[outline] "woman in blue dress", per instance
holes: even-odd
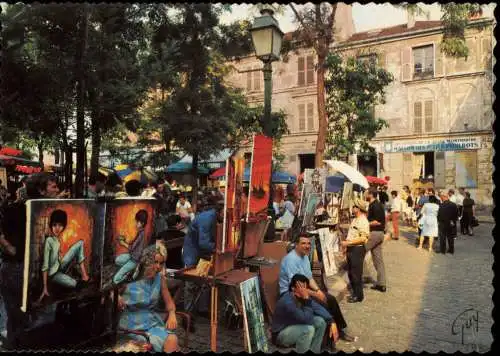
[[[155,352],[173,352],[178,351],[178,341],[174,331],[177,327],[176,312],[175,304],[168,290],[166,278],[160,272],[165,261],[165,257],[156,251],[156,247],[152,246],[145,250],[141,260],[141,275],[138,280],[125,286],[125,290],[118,298],[119,307],[122,311],[119,323],[120,328],[132,330],[137,330],[146,331]],[[168,312],[168,317],[166,323],[162,317],[155,309],[162,297]],[[129,333],[128,337],[138,341],[144,341],[143,337]]]

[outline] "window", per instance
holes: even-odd
[[[364,63],[375,65],[377,65],[377,55],[373,53],[371,54],[365,55],[361,55],[357,57],[358,61],[360,61]]]
[[[418,47],[413,49],[414,79],[422,79],[432,77],[434,76],[434,50],[433,45],[428,45],[426,46]]]
[[[247,91],[260,91],[261,89],[262,71],[257,68],[257,67],[252,70],[251,68],[247,70],[250,70],[246,73],[247,75],[247,80],[246,87]]]
[[[310,85],[314,83],[314,56],[308,56],[306,57],[298,57],[298,85],[301,86]]]
[[[413,129],[414,133],[418,133],[433,132],[433,100],[426,100],[424,101],[419,101],[414,103],[414,108]]]
[[[310,132],[310,131],[314,131],[314,104],[312,103],[309,103],[305,104],[299,104],[298,107],[299,119],[299,123],[298,128],[299,132],[305,132],[306,130]]]
[[[470,188],[477,188],[477,151],[463,151],[455,153],[456,170],[456,175],[455,186],[459,187]]]

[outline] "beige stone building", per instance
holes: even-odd
[[[479,204],[492,205],[492,126],[494,115],[492,108],[493,96],[493,72],[494,20],[487,18],[472,19],[466,31],[466,41],[471,53],[467,59],[452,59],[441,53],[440,44],[443,34],[443,28],[440,21],[415,21],[409,16],[407,24],[359,33],[353,33],[351,5],[339,4],[342,22],[336,26],[342,29],[332,50],[348,55],[374,61],[394,75],[394,81],[387,89],[387,103],[375,108],[376,115],[389,122],[389,127],[380,132],[371,144],[378,154],[372,157],[359,154],[357,158],[358,168],[368,175],[390,176],[390,189],[398,190],[404,185],[412,186],[419,178],[430,179],[437,189],[465,187]],[[318,127],[314,65],[315,59],[312,49],[304,48],[297,54],[291,54],[288,62],[273,62],[273,91],[272,104],[273,110],[284,109],[288,115],[288,124],[292,133],[282,140],[282,150],[286,157],[285,165],[290,173],[297,174],[314,165],[314,154]],[[250,103],[263,103],[263,77],[261,71],[250,71],[262,67],[262,63],[254,57],[246,57],[232,64],[238,69],[227,79],[235,85],[244,88]]]

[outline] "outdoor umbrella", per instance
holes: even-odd
[[[226,177],[225,176],[225,167],[221,167],[223,168],[220,168],[211,173],[211,175],[209,177],[210,179],[215,180]]]
[[[115,167],[115,171],[124,183],[133,180],[137,180],[140,182],[145,184],[149,182],[156,181],[158,177],[154,173],[148,170],[143,168],[139,169],[135,169],[126,164],[122,164]]]
[[[323,162],[327,163],[330,168],[337,172],[341,173],[354,184],[359,184],[362,188],[366,189],[370,188],[367,179],[357,170],[344,162],[335,160],[326,160]]]
[[[332,176],[328,176],[326,179],[326,184],[325,191],[329,193],[337,193],[341,191],[346,180],[349,180],[343,175],[344,174],[338,173]],[[365,188],[361,187],[358,183],[353,183],[353,190],[359,192],[363,191]]]
[[[114,174],[116,174],[115,170],[111,169],[113,168],[99,167],[98,170],[99,173],[106,177],[108,177]]]
[[[192,169],[192,164],[193,163],[180,161],[175,163],[168,166],[165,171],[168,173],[191,173]],[[209,169],[203,166],[198,166],[197,170],[199,174],[203,174],[206,175],[209,173]]]
[[[386,184],[388,183],[385,179],[377,177],[371,176],[366,176],[367,181],[371,184],[387,185]]]
[[[292,183],[292,184],[296,183],[296,178],[295,176],[285,172],[273,172],[272,177],[272,183],[277,184],[287,184]],[[245,182],[249,182],[250,178],[250,170],[248,167],[244,172],[243,181]]]

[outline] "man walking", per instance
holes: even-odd
[[[446,252],[446,239],[448,242],[448,248],[447,252],[453,254],[454,252],[454,237],[456,236],[457,230],[458,209],[456,204],[450,201],[448,194],[442,192],[441,197],[442,203],[439,208],[438,215],[438,222],[440,245],[440,253],[445,254]]]
[[[400,212],[402,211],[402,207],[403,205],[401,200],[398,196],[398,192],[396,191],[391,191],[392,203],[391,202],[390,213],[390,219],[392,220],[393,234],[392,239],[397,240],[399,239],[399,224]]]
[[[368,212],[368,219],[370,228],[370,232],[368,240],[365,245],[366,253],[371,251],[373,263],[377,273],[377,283],[370,288],[376,290],[383,292],[386,292],[385,267],[383,259],[382,246],[384,240],[385,220],[385,213],[383,204],[377,200],[378,192],[375,190],[367,190],[367,199],[369,203]]]
[[[465,230],[464,225],[462,220],[463,212],[463,203],[465,196],[465,191],[462,187],[458,189],[458,193],[456,195],[456,202],[458,210],[458,214],[460,221],[461,234],[465,236]]]

